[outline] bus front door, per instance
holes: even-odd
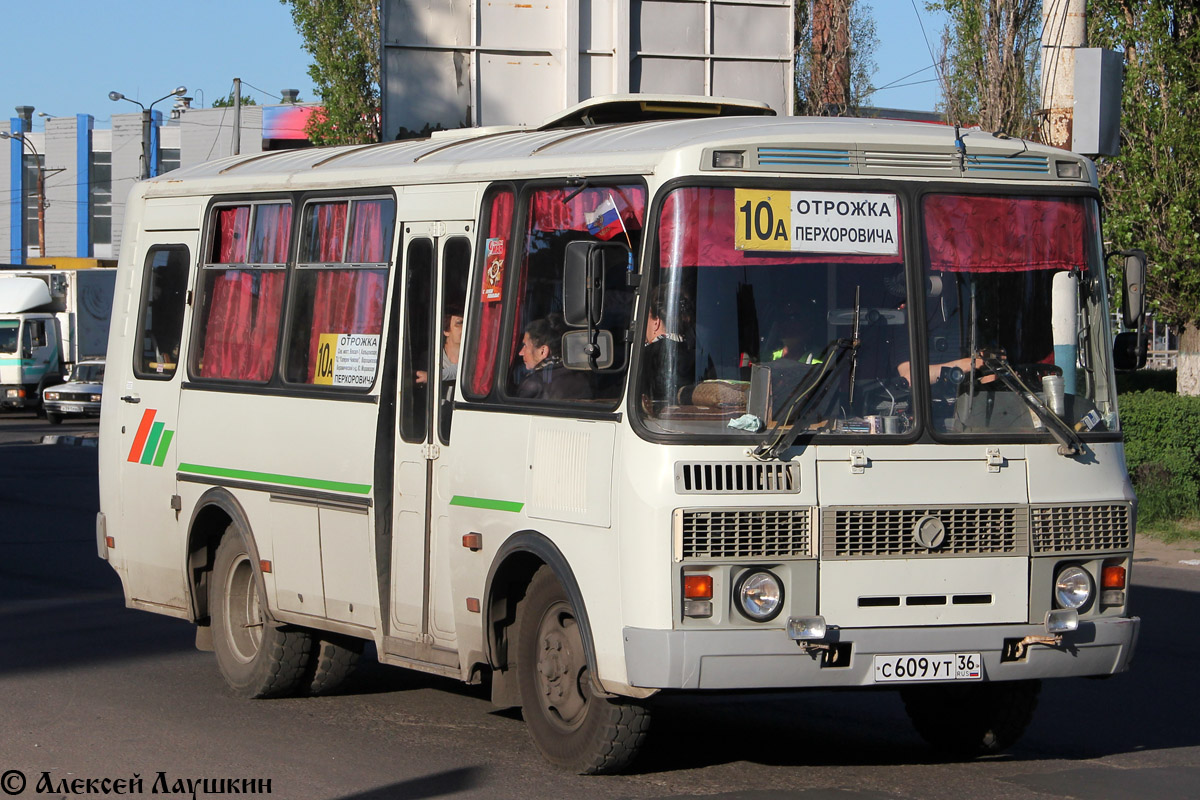
[[[449,577],[445,572],[445,498],[440,496],[438,475],[448,468],[450,434],[465,293],[471,254],[473,224],[468,222],[405,223],[403,246],[403,300],[399,360],[391,567],[391,629],[396,654],[451,665],[457,664]]]

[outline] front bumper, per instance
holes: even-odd
[[[55,401],[51,400],[44,400],[43,404],[45,412],[63,415],[84,416],[100,416],[101,402],[82,402],[66,400]]]
[[[1033,645],[1020,660],[1001,661],[1005,642],[1047,633],[1044,626],[1027,624],[943,627],[836,629],[828,640],[851,645],[847,666],[823,666],[819,653],[807,654],[783,629],[719,631],[624,629],[626,665],[629,685],[647,688],[729,690],[874,686],[873,656],[895,654],[980,653],[983,663],[983,679],[994,681],[1108,675],[1126,671],[1131,661],[1141,622],[1135,617],[1080,621],[1078,630],[1064,634],[1060,646]]]

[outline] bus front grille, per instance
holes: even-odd
[[[795,493],[800,491],[799,466],[794,463],[766,462],[676,462],[675,467],[675,482],[676,492],[682,494],[772,494]]]
[[[1110,504],[1106,505],[1070,505],[1036,506],[1031,509],[1031,522],[1033,547],[1035,553],[1070,552],[1130,549],[1132,539],[1130,524],[1130,508],[1128,504]]]
[[[812,511],[807,507],[681,509],[679,528],[681,532],[679,554],[682,559],[781,558],[806,558],[812,556]]]
[[[1028,555],[1029,511],[1025,506],[933,507],[882,507],[829,507],[822,509],[821,553],[824,559],[881,558],[908,558],[987,555]]]

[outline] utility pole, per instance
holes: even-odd
[[[1070,150],[1072,138],[1074,103],[1075,54],[1077,49],[1086,47],[1086,0],[1043,0],[1043,17],[1041,88],[1042,138],[1044,143]]]
[[[233,80],[233,105],[234,109],[233,128],[234,126],[232,155],[240,155],[240,120],[241,108],[240,95],[241,79],[235,77]]]

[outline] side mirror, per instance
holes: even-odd
[[[605,276],[614,268],[624,269],[629,264],[630,252],[626,245],[613,242],[575,241],[567,244],[564,257],[563,290],[563,313],[565,322],[570,326],[580,328],[598,326],[604,310]]]
[[[1117,334],[1114,338],[1113,354],[1114,358],[1114,365],[1117,370],[1128,371],[1140,369],[1146,365],[1148,352],[1148,340],[1136,331],[1128,331]]]
[[[614,341],[612,333],[607,330],[597,330],[596,343],[592,343],[589,332],[584,330],[566,332],[562,338],[562,352],[563,364],[569,369],[583,370],[594,369],[602,370],[612,367],[614,360]],[[591,357],[594,352],[595,360]]]
[[[1144,311],[1144,288],[1146,277],[1146,264],[1147,258],[1145,252],[1140,250],[1130,250],[1119,253],[1124,257],[1124,287],[1122,309],[1124,323],[1126,327],[1135,329],[1139,328]]]

